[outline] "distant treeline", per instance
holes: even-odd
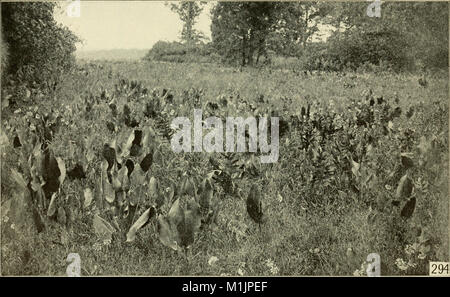
[[[100,60],[117,61],[134,60],[138,60],[143,58],[147,54],[148,50],[144,49],[111,49],[107,50],[94,50],[76,51],[76,58],[80,60]]]
[[[367,10],[368,2],[341,2],[337,3],[319,2],[218,2],[211,10],[212,21],[211,28],[213,41],[206,43],[192,33],[188,35],[191,39],[182,38],[182,42],[157,42],[147,55],[146,59],[177,62],[218,62],[235,65],[252,66],[271,63],[274,57],[297,57],[299,62],[297,66],[309,70],[338,71],[363,67],[369,68],[374,66],[395,70],[421,70],[448,67],[448,23],[449,19],[447,2],[390,2],[381,4],[381,17],[368,17]],[[312,42],[312,38],[319,30],[319,26],[326,25],[335,29],[325,42]],[[186,9],[201,4],[191,3],[186,5]]]
[[[205,43],[201,42],[195,43],[167,42],[169,41],[159,41],[154,44],[152,48],[143,59],[150,60],[183,63],[208,63],[217,62],[221,59],[217,52],[211,43]]]
[[[144,59],[177,62],[212,62],[238,66],[252,66],[269,65],[275,60],[281,58],[296,58],[298,69],[338,71],[363,67],[381,67],[394,70],[422,70],[448,67],[448,33],[449,11],[447,2],[386,2],[381,5],[381,17],[369,17],[366,13],[369,2],[217,2],[211,9],[211,24],[212,40],[207,42],[201,32],[196,31],[193,26],[205,4],[198,1],[170,3],[172,10],[178,13],[184,24],[180,42],[157,42],[147,54]],[[53,12],[58,3],[52,2],[7,2],[1,4],[2,28],[1,53],[2,78],[8,76],[20,81],[36,84],[54,84],[61,78],[61,74],[74,66],[76,45],[80,40],[69,29],[55,22]],[[324,24],[336,29],[325,42],[312,42],[312,38]]]

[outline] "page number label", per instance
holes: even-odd
[[[450,262],[429,262],[429,275],[432,276],[450,276],[450,272],[449,274],[450,269],[449,267]]]

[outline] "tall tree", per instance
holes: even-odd
[[[194,29],[194,25],[196,24],[197,20],[203,9],[206,2],[200,1],[182,1],[175,3],[168,3],[169,7],[173,12],[177,13],[183,23],[183,28],[181,34],[181,39],[188,44],[192,44],[198,42],[202,37],[201,33]]]
[[[54,9],[58,4],[54,2],[9,2],[1,4],[2,40],[6,42],[9,48],[9,55],[7,68],[1,70],[13,75],[20,73],[25,80],[47,83],[50,76],[56,78],[60,78],[60,72],[68,69],[74,65],[74,53],[76,49],[76,44],[80,40],[68,28],[61,25],[55,21],[53,13]]]
[[[371,52],[380,54],[384,60],[390,60],[403,68],[408,63],[411,68],[416,64],[422,64],[421,68],[432,67],[445,67],[448,63],[448,31],[449,11],[447,2],[386,2],[381,5],[381,17],[368,17],[366,11],[369,3],[363,2],[343,2],[341,3],[329,3],[334,7],[324,20],[338,29],[332,39],[335,45],[342,47],[347,43],[349,48],[355,48],[355,44],[359,42],[361,47],[368,49],[372,46]],[[364,44],[364,40],[369,41],[370,45]]]
[[[264,55],[267,48],[266,40],[268,35],[273,29],[273,25],[276,20],[276,13],[280,3],[272,2],[219,2],[212,11],[212,21],[211,28],[213,44],[219,53],[229,62],[235,62],[239,61],[242,66],[251,65],[258,62],[261,55]]]
[[[304,49],[307,43],[310,39],[319,29],[318,27],[324,17],[328,15],[333,8],[328,2],[286,2],[281,5],[279,5],[276,18],[278,18],[274,25],[274,29],[270,37],[270,47],[278,53],[282,55],[294,56],[298,54],[300,50]]]

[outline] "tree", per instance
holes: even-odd
[[[309,39],[319,30],[318,26],[322,19],[329,14],[333,7],[328,2],[286,2],[281,5],[279,5],[273,31],[270,37],[270,47],[279,54],[287,56],[297,56],[300,50],[304,49],[306,46]]]
[[[235,60],[239,55],[241,65],[251,65],[258,62],[261,55],[267,56],[267,50],[275,51],[278,55],[297,56],[314,34],[319,30],[318,26],[322,18],[326,16],[333,6],[325,2],[280,2],[247,3],[220,3],[213,9],[212,30],[213,42],[225,58]]]
[[[395,6],[397,18],[401,18],[402,23],[404,24],[401,28],[409,47],[404,49],[422,70],[435,67],[444,68],[448,68],[449,20],[449,2],[407,2],[400,6]]]
[[[436,67],[446,67],[448,63],[448,3],[444,2],[384,2],[381,7],[381,17],[368,17],[366,13],[368,3],[356,2],[343,2],[341,3],[333,3],[333,9],[323,20],[337,29],[329,42],[330,52],[336,51],[342,61],[346,58],[341,55],[346,55],[349,61],[371,62],[377,64],[373,61],[377,59],[387,61],[396,68],[413,68],[418,65],[423,65],[419,68]],[[350,52],[355,53],[350,56]]]
[[[201,13],[203,9],[206,2],[200,1],[182,1],[177,3],[168,3],[168,4],[173,12],[177,13],[183,23],[183,28],[181,34],[181,39],[188,44],[194,44],[203,39],[203,33],[199,32],[193,28],[196,22],[198,17]]]
[[[9,74],[16,75],[20,73],[23,80],[31,82],[41,83],[47,81],[49,76],[55,77],[59,77],[61,72],[69,69],[74,63],[75,58],[73,54],[76,49],[75,44],[80,40],[68,28],[57,24],[53,17],[53,11],[57,4],[50,2],[29,2],[25,3],[11,2],[6,2],[1,5],[2,26],[3,40],[9,46],[9,55],[7,68],[1,70]]]
[[[266,55],[267,45],[266,43],[268,34],[273,30],[273,25],[277,18],[275,18],[279,4],[275,2],[220,2],[212,9],[212,21],[211,28],[213,45],[225,61],[233,63],[239,62],[243,66],[257,64],[262,55]]]

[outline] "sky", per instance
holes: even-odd
[[[179,39],[182,27],[182,23],[179,19],[177,14],[171,11],[169,7],[165,6],[165,1],[80,1],[80,13],[79,17],[68,16],[68,1],[60,3],[60,9],[55,10],[55,19],[59,22],[68,27],[84,41],[83,45],[78,45],[78,50],[86,51],[91,50],[120,49],[150,49],[158,40],[174,41]],[[211,37],[210,28],[209,4],[199,17],[195,28],[204,33],[207,37]]]
[[[59,22],[68,27],[82,39],[84,43],[77,46],[77,51],[83,51],[117,49],[150,49],[158,40],[171,41],[180,40],[180,35],[183,25],[177,14],[171,11],[169,7],[165,5],[166,1],[80,1],[80,13],[78,17],[68,15],[69,1],[60,2],[60,8],[55,10],[55,19]],[[211,1],[204,9],[194,28],[204,33],[206,37],[211,38],[210,26],[211,22],[210,9],[214,2]],[[313,37],[313,41],[322,40],[329,35],[331,29],[319,25],[319,34]]]

